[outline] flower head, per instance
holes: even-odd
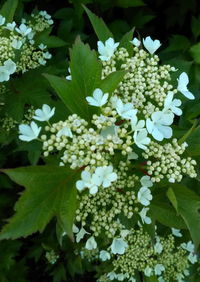
[[[99,58],[103,61],[108,61],[113,56],[114,52],[118,46],[119,45],[118,41],[116,44],[113,39],[114,38],[110,38],[104,42],[106,43],[104,45],[102,41],[98,41],[97,43],[98,49],[99,54],[100,54]]]
[[[28,142],[38,138],[38,136],[41,130],[41,127],[38,127],[36,123],[32,121],[30,125],[24,124],[19,125],[19,133],[22,135],[19,135],[19,139],[23,141],[27,141]]]
[[[117,101],[116,108],[117,112],[122,118],[127,119],[133,119],[137,113],[137,110],[133,108],[133,104],[132,103],[128,103],[124,104],[123,103],[121,99],[118,99]]]
[[[42,107],[42,109],[38,109],[35,111],[35,115],[32,117],[36,120],[41,121],[47,121],[53,116],[55,112],[55,108],[51,109],[48,105],[44,104]]]
[[[152,40],[150,36],[149,36],[144,39],[143,40],[144,47],[148,50],[150,54],[154,54],[157,49],[161,46],[161,44],[159,40]]]
[[[86,97],[87,102],[92,106],[100,107],[107,103],[109,94],[107,93],[104,94],[101,89],[97,88],[98,89],[95,89],[93,93],[93,97],[90,96]]]
[[[112,243],[111,246],[111,252],[114,254],[124,254],[126,249],[128,246],[127,242],[125,241],[121,238],[114,238]]]
[[[187,86],[189,82],[189,80],[188,75],[185,72],[181,73],[181,74],[177,80],[178,80],[178,85],[177,90],[181,92],[183,95],[189,99],[193,100],[194,99],[195,99],[194,95],[188,90]]]

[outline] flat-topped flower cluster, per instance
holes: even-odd
[[[43,105],[41,109],[37,109],[33,118],[39,122],[48,122],[45,126],[39,126],[33,120],[30,125],[22,124],[19,127],[20,134],[19,138],[24,141],[29,141],[37,139],[43,143],[44,157],[58,153],[60,157],[59,166],[69,165],[71,169],[76,169],[80,171],[80,178],[76,183],[78,194],[79,206],[76,212],[76,221],[73,228],[77,243],[81,244],[81,240],[87,239],[82,251],[82,256],[87,257],[91,250],[90,259],[94,251],[94,259],[109,261],[112,266],[113,270],[100,277],[98,281],[108,281],[116,279],[120,281],[135,281],[135,271],[139,270],[146,276],[156,275],[160,282],[175,279],[181,282],[188,273],[189,264],[197,261],[193,244],[187,256],[188,246],[192,242],[174,247],[175,237],[182,237],[181,232],[176,229],[168,230],[169,236],[167,240],[160,237],[158,227],[155,244],[150,247],[151,237],[143,231],[143,227],[152,223],[150,209],[157,183],[164,180],[170,183],[180,182],[184,175],[196,177],[195,166],[197,162],[186,155],[185,150],[187,146],[186,142],[181,144],[176,138],[172,139],[174,118],[182,114],[181,106],[182,98],[195,99],[194,95],[187,88],[189,81],[187,74],[183,72],[177,78],[177,86],[173,86],[171,80],[171,72],[177,72],[175,68],[168,65],[161,65],[158,56],[153,54],[161,45],[158,39],[154,41],[148,36],[141,43],[136,37],[130,42],[133,46],[132,55],[124,48],[118,48],[120,44],[109,38],[105,43],[98,41],[99,58],[103,64],[102,79],[117,70],[125,70],[126,74],[112,94],[104,93],[101,88],[94,89],[93,93],[88,93],[86,100],[89,106],[98,108],[98,114],[93,115],[90,123],[74,113],[65,120],[51,124],[49,120],[55,114],[55,108],[51,109],[48,105]],[[65,79],[74,80],[70,73]]]

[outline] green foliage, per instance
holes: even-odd
[[[12,22],[16,10],[18,5],[18,0],[6,0],[4,4],[0,10],[0,14],[6,18],[7,22]]]

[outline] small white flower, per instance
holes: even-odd
[[[2,26],[5,22],[5,16],[4,18],[1,14],[0,17],[0,26]]]
[[[145,121],[143,120],[139,120],[138,122],[138,119],[136,115],[131,119],[131,127],[133,131],[137,131],[143,129],[145,125]]]
[[[14,21],[11,23],[7,23],[5,27],[5,29],[7,29],[11,31],[14,31],[16,24]]]
[[[142,186],[147,187],[152,187],[153,186],[153,182],[151,180],[150,176],[146,175],[144,176],[140,179],[140,184],[141,182]]]
[[[109,280],[113,281],[112,280],[116,279],[116,275],[117,276],[115,272],[111,271],[113,272],[109,272],[107,275],[107,276],[109,279]]]
[[[91,96],[86,97],[86,99],[89,104],[89,105],[93,106],[100,107],[106,104],[107,103],[109,94],[107,93],[102,93],[104,92],[100,89],[99,88],[95,89],[93,93],[93,97]]]
[[[149,277],[153,275],[153,269],[148,266],[144,269],[144,273],[146,277]]]
[[[116,109],[117,112],[122,118],[127,119],[133,119],[137,113],[137,110],[133,108],[133,104],[132,103],[128,103],[124,104],[123,103],[121,99],[119,99],[117,100]]]
[[[112,243],[111,246],[111,252],[114,254],[124,254],[126,249],[128,246],[127,242],[125,241],[121,238],[114,238]]]
[[[160,240],[158,240],[154,246],[154,251],[159,254],[163,251],[163,247],[161,243],[160,244]]]
[[[81,191],[85,188],[89,188],[89,190],[90,194],[94,194],[97,193],[98,189],[98,187],[101,183],[101,180],[99,178],[95,179],[96,178],[92,176],[90,172],[86,171],[83,171],[81,174],[81,176],[82,180],[77,181],[76,184],[76,188],[80,191]]]
[[[189,82],[189,80],[188,75],[185,72],[181,73],[181,74],[177,80],[178,80],[178,85],[177,90],[181,92],[183,95],[189,99],[193,100],[194,99],[195,99],[194,95],[188,90],[187,86]]]
[[[138,200],[142,205],[147,206],[149,205],[151,200],[152,200],[152,195],[150,189],[149,189],[146,187],[141,187],[137,195]]]
[[[32,30],[32,28],[30,28],[24,24],[21,24],[18,29],[16,26],[15,30],[20,34],[23,36],[27,36]]]
[[[88,232],[82,227],[78,233],[76,235],[76,242],[78,243],[83,239],[86,234],[91,234]]]
[[[60,129],[56,135],[57,137],[66,136],[72,138],[73,138],[73,135],[71,129],[68,127],[63,127],[61,130]]]
[[[87,241],[85,247],[86,249],[91,250],[96,249],[97,248],[97,244],[93,236],[91,236]]]
[[[72,229],[73,233],[78,233],[79,232],[79,228],[74,224],[73,223]]]
[[[12,44],[11,42],[11,46],[15,49],[19,50],[22,46],[23,42],[21,40],[13,39]]]
[[[149,208],[143,208],[139,213],[140,216],[143,224],[146,223],[147,224],[151,224],[151,222],[152,222],[150,217],[146,216],[146,215],[149,210]]]
[[[157,49],[161,46],[161,44],[159,40],[152,40],[150,36],[149,36],[144,39],[143,40],[144,47],[148,50],[150,54],[154,54]]]
[[[46,64],[46,60],[40,57],[38,60],[39,64],[41,65],[45,65]]]
[[[142,129],[138,131],[135,131],[133,136],[135,144],[140,148],[144,150],[148,149],[147,148],[146,144],[147,146],[150,142],[151,141],[149,137],[147,137],[147,133],[148,134],[146,129]]]
[[[189,252],[194,252],[194,248],[195,250],[194,245],[192,242],[193,241],[190,241],[186,243],[182,243],[181,246],[181,247]]]
[[[8,74],[13,74],[16,70],[16,64],[10,59],[9,59],[5,61],[4,64],[5,69],[10,73]]]
[[[132,43],[134,46],[139,47],[141,43],[142,42],[137,39],[137,38],[133,38],[133,40],[129,42]]]
[[[157,264],[154,268],[155,274],[159,276],[160,274],[161,276],[161,274],[165,269],[165,267],[161,264]]]
[[[126,229],[120,231],[120,235],[123,239],[128,235],[130,234],[130,231]]]
[[[171,228],[172,232],[173,235],[177,237],[182,237],[182,235],[179,229]]]
[[[44,54],[43,52],[43,58],[47,59],[51,59],[52,57],[52,56],[49,52],[45,52]]]
[[[170,113],[170,111],[174,114],[178,115],[178,116],[182,115],[182,110],[179,108],[177,107],[180,107],[182,103],[181,100],[177,99],[173,99],[174,93],[170,91],[165,99],[164,103],[164,107],[163,112],[166,113]]]
[[[55,111],[55,107],[51,109],[48,105],[44,104],[43,103],[42,109],[39,109],[35,110],[35,115],[32,117],[36,120],[41,121],[47,121],[54,115]]]
[[[100,251],[100,253],[99,258],[103,261],[110,260],[111,257],[109,252],[108,252],[104,250]]]
[[[10,78],[10,74],[6,69],[4,66],[0,66],[0,82],[8,81]]]
[[[39,48],[39,49],[43,51],[44,50],[48,47],[42,43],[38,46]]]
[[[159,277],[158,278],[158,282],[165,282],[165,279],[161,276]]]
[[[196,254],[192,253],[191,252],[188,256],[188,260],[193,264],[197,262],[198,261],[197,256]]]
[[[30,125],[24,124],[20,124],[19,127],[19,133],[22,135],[19,135],[19,139],[23,141],[27,141],[28,142],[38,138],[38,136],[41,130],[41,127],[38,127],[36,123],[32,121]]]
[[[68,67],[69,76],[68,74],[66,77],[67,80],[72,80],[71,71],[70,67]]]
[[[104,45],[102,41],[98,41],[97,43],[98,49],[99,54],[100,54],[99,58],[103,61],[107,61],[110,60],[110,59],[113,55],[115,51],[119,45],[118,41],[116,44],[113,39],[114,38],[110,38],[104,42],[106,43]]]
[[[155,112],[151,115],[151,119],[148,118],[146,122],[146,126],[148,131],[156,140],[161,141],[165,138],[171,138],[172,136],[172,129],[167,125],[171,125],[173,123],[173,119],[174,115],[172,114],[166,114],[160,111],[156,112]]]
[[[119,281],[123,281],[126,277],[126,275],[122,273],[116,275],[116,279]]]
[[[109,187],[111,184],[111,182],[113,182],[117,180],[117,175],[114,171],[113,173],[113,166],[110,165],[110,166],[97,167],[94,174],[93,175],[93,181],[97,183],[101,182],[100,186],[101,185],[105,188]]]

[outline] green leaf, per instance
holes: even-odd
[[[111,94],[118,86],[121,81],[122,81],[124,77],[127,72],[128,71],[115,71],[117,72],[113,72],[110,74],[103,80],[102,81],[99,87],[101,88],[104,93],[107,92]]]
[[[15,206],[15,213],[13,217],[9,219],[8,223],[3,228],[0,234],[0,239],[14,239],[22,236],[25,237],[33,233],[38,231],[42,232],[51,219],[55,216],[60,219],[62,225],[69,236],[72,236],[72,227],[76,205],[76,195],[75,182],[79,174],[77,171],[73,171],[65,167],[47,166],[35,166],[31,167],[24,167],[13,169],[0,170],[9,176],[16,183],[27,188],[24,190]]]
[[[120,43],[119,47],[123,47],[126,48],[130,56],[131,55],[133,54],[133,45],[129,42],[133,39],[133,35],[134,33],[135,27],[133,28],[123,36],[120,42]]]
[[[100,18],[90,11],[87,7],[83,5],[83,7],[85,10],[88,16],[96,34],[99,40],[103,41],[104,43],[108,38],[112,37],[113,39],[113,36],[111,32],[106,25],[102,18]]]
[[[177,210],[184,220],[190,232],[193,241],[197,249],[200,243],[200,235],[199,237],[200,231],[200,197],[192,191],[190,190],[186,187],[182,185],[177,184],[173,184],[171,188],[171,193],[174,193],[174,198],[176,198],[177,206]],[[171,201],[172,205],[176,208],[174,205],[174,201]]]
[[[4,16],[5,17],[7,22],[12,22],[14,15],[18,5],[18,0],[7,0],[2,7],[0,11],[0,15]]]
[[[143,6],[146,4],[141,0],[117,0],[115,4],[115,5],[123,8],[136,7]]]
[[[190,53],[192,57],[197,64],[200,64],[200,43],[198,43],[194,45],[190,48]]]
[[[197,124],[198,124],[198,120],[194,120],[193,124],[189,130],[179,139],[178,143],[179,145],[183,143],[187,140],[194,130]]]
[[[56,36],[42,36],[38,38],[37,42],[45,44],[48,48],[53,48],[62,47],[67,45],[67,42],[63,40]]]
[[[191,27],[192,31],[193,34],[196,39],[200,34],[200,17],[198,18],[192,17]]]
[[[199,126],[197,127],[196,128],[196,129],[192,131],[192,133],[187,139],[188,146],[186,150],[187,154],[191,156],[199,156],[200,154],[200,126]]]

